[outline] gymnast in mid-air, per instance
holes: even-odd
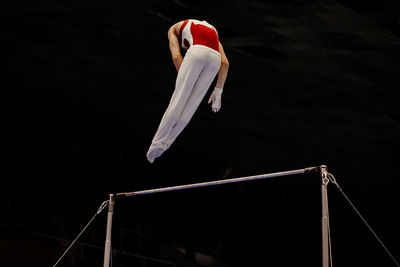
[[[177,23],[170,27],[168,32],[169,46],[171,53],[173,62],[178,72],[174,91],[167,109],[164,114],[147,153],[147,159],[151,163],[165,151],[167,150],[189,122],[215,78],[217,76],[216,85],[207,103],[212,103],[211,107],[214,112],[218,112],[221,107],[221,98],[224,86],[228,73],[229,63],[219,39],[216,28],[205,21],[189,19]],[[181,52],[181,47],[187,50],[183,58]]]

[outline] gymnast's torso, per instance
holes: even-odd
[[[218,35],[216,29],[212,25],[205,21],[202,21],[191,19],[187,20],[184,20],[179,33],[180,44],[183,49],[188,49],[192,46],[197,45],[202,45],[208,47],[217,51],[219,51],[219,42]]]

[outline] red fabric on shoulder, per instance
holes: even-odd
[[[182,32],[186,25],[187,25],[188,21],[189,20],[184,20],[184,21],[180,28],[179,33],[178,39],[179,41],[180,46],[182,43]]]
[[[188,20],[184,20],[184,21],[180,28],[179,35],[180,37],[181,35],[183,30],[187,24],[188,22]]]

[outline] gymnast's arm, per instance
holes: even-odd
[[[183,22],[183,21],[177,23],[170,27],[168,31],[169,46],[171,53],[173,62],[175,66],[178,72],[183,60],[180,50],[180,47],[178,39],[179,33],[180,28]]]
[[[216,85],[217,88],[223,88],[227,77],[229,66],[229,62],[226,56],[221,43],[219,43],[219,49],[221,56],[221,65],[218,73]]]

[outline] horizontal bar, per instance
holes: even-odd
[[[228,179],[214,181],[198,183],[185,185],[175,186],[162,188],[145,190],[133,192],[129,192],[119,193],[115,194],[116,197],[128,197],[149,194],[159,193],[164,192],[181,190],[195,188],[212,186],[217,185],[233,183],[263,179],[277,177],[293,175],[311,172],[318,171],[320,167],[309,167],[309,168],[280,172],[251,176]]]

